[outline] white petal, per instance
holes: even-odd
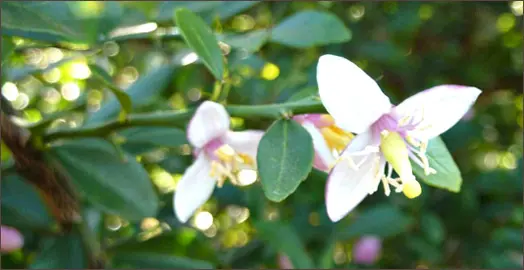
[[[478,88],[473,87],[450,85],[440,85],[418,93],[410,97],[393,109],[393,113],[399,117],[410,116],[414,117],[413,122],[421,121],[417,128],[423,128],[423,130],[414,130],[409,132],[409,135],[421,140],[428,140],[434,137],[438,136],[446,131],[458,122],[474,103],[481,92]]]
[[[312,138],[314,148],[316,153],[322,161],[322,163],[328,167],[332,165],[336,161],[326,142],[322,134],[312,123],[308,122],[304,122],[303,127],[308,131]]]
[[[317,69],[317,80],[320,97],[325,108],[334,118],[337,125],[349,132],[360,133],[364,131],[383,114],[389,112],[391,108],[391,104],[388,97],[385,96],[375,81],[356,65],[350,61],[344,58],[332,55],[324,55],[319,58]]]
[[[376,160],[381,154],[377,152],[372,152],[365,156],[352,157],[353,161],[358,164],[364,157],[367,160],[361,165],[357,171],[351,168],[348,161],[343,159],[334,166],[328,177],[326,188],[326,202],[327,212],[330,219],[335,222],[340,220],[346,215],[365,198],[370,191],[375,190],[379,182],[376,180],[377,170],[384,169],[385,162],[376,162]],[[371,132],[367,131],[356,136],[342,154],[343,157],[355,152],[362,151],[367,147],[371,145]]]
[[[351,168],[347,160],[342,160],[335,165],[329,175],[326,187],[326,200],[327,214],[332,221],[337,222],[345,216],[352,210],[367,196],[369,192],[375,190],[378,184],[376,180],[376,176],[381,163],[375,162],[380,153],[371,153],[366,156],[367,160],[360,166],[358,170]],[[359,163],[364,157],[353,157],[354,163]]]
[[[264,131],[254,130],[248,130],[246,131],[235,132],[231,131],[227,132],[224,143],[230,145],[235,151],[246,154],[253,158],[256,162],[256,156],[258,148],[258,145],[261,139],[264,134]]]
[[[210,176],[211,164],[204,154],[200,154],[192,165],[186,169],[184,174],[178,183],[174,197],[174,210],[176,215],[180,222],[185,223],[193,214],[201,206],[210,198],[214,190],[216,184],[216,180]]]
[[[230,121],[228,113],[222,105],[211,101],[204,101],[197,109],[194,115],[190,121],[187,130],[188,141],[196,148],[201,148],[213,139],[223,136],[229,129]]]

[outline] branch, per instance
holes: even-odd
[[[139,114],[130,114],[127,119],[123,121],[114,120],[97,126],[62,130],[47,133],[43,137],[43,142],[50,142],[58,139],[71,138],[96,137],[104,137],[117,130],[131,127],[142,126],[157,126],[178,127],[183,128],[185,124],[192,116],[195,109],[185,111]],[[312,113],[325,113],[326,111],[320,101],[316,100],[298,101],[278,104],[260,105],[237,105],[225,106],[231,116],[243,118],[255,118],[278,119],[283,117],[284,115]]]

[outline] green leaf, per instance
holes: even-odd
[[[352,35],[351,31],[347,28],[341,20],[331,13],[311,10],[305,10],[297,13],[287,18],[271,30],[271,41],[292,47],[301,48],[305,48],[346,42],[350,40]]]
[[[218,39],[229,45],[234,48],[243,49],[250,53],[258,51],[267,41],[269,37],[269,32],[263,29],[261,30],[257,30],[244,34],[237,35],[233,34],[227,34],[218,36]]]
[[[162,21],[171,21],[174,10],[181,8],[186,8],[202,17],[206,22],[210,23],[216,18],[223,20],[235,15],[251,7],[261,1],[163,1],[158,8],[158,15],[157,20]]]
[[[142,76],[125,91],[130,98],[132,103],[132,107],[135,108],[145,105],[152,101],[154,97],[164,90],[170,83],[175,69],[175,65],[167,65],[154,70]],[[91,115],[86,124],[98,123],[104,121],[117,115],[120,109],[120,104],[117,98],[111,96],[106,103],[103,104],[100,109]]]
[[[30,267],[32,269],[84,269],[88,267],[88,263],[86,258],[84,248],[80,237],[76,232],[72,232],[65,235],[54,237],[45,238],[41,243],[41,247]]]
[[[300,269],[300,268],[311,269],[315,268],[314,264],[311,258],[307,253],[305,249],[304,244],[297,233],[290,225],[274,222],[256,222],[254,225],[261,239],[268,243],[271,247],[288,256],[294,267]]]
[[[2,67],[3,65],[7,60],[13,52],[15,48],[15,46],[11,38],[9,37],[2,36],[1,39],[1,56],[2,58],[1,63]]]
[[[99,80],[113,93],[117,100],[120,104],[123,113],[121,115],[124,120],[127,114],[131,113],[132,107],[132,103],[131,99],[128,94],[121,89],[114,85],[111,81],[111,76],[103,69],[96,65],[89,65],[89,67],[92,72],[94,77]]]
[[[161,147],[166,147],[175,148],[188,143],[185,132],[177,128],[165,127],[137,127],[126,129],[119,134],[125,138],[123,146],[126,149],[130,148],[135,149],[151,149]],[[135,153],[137,152],[133,151],[131,152]]]
[[[392,205],[385,204],[373,207],[364,211],[360,212],[349,226],[341,226],[336,234],[336,239],[343,240],[367,234],[376,235],[383,238],[395,236],[407,230],[409,226],[413,223],[412,217],[408,216]]]
[[[81,1],[72,2],[62,1],[11,1],[2,3],[2,34],[12,36],[18,36],[35,40],[51,42],[69,42],[93,44],[104,38],[106,34],[117,26],[123,16],[123,10],[119,3],[114,1],[100,2],[94,4]]]
[[[311,137],[308,132],[297,123],[291,120],[282,119],[274,122],[262,138],[258,147],[257,162],[262,185],[265,194],[267,198],[273,201],[279,202],[283,200],[295,191],[299,185],[307,176],[311,170],[314,154]]]
[[[439,136],[429,141],[428,148],[425,155],[428,157],[430,167],[436,170],[437,174],[425,175],[423,169],[417,164],[412,161],[413,172],[428,185],[454,192],[460,192],[462,181],[462,177],[459,169],[454,161],[445,144]]]
[[[195,51],[195,52],[217,80],[222,80],[224,71],[224,64],[222,54],[215,36],[210,29],[202,19],[187,9],[180,9],[175,12],[175,18],[176,24],[179,28],[183,38],[189,47]]]
[[[114,268],[146,268],[169,269],[214,269],[214,266],[210,262],[175,256],[164,254],[158,254],[150,252],[131,252],[129,253],[121,253],[117,254],[113,257],[112,262]]]
[[[78,139],[54,146],[50,150],[51,157],[56,159],[75,185],[78,192],[99,209],[122,217],[129,220],[139,220],[146,217],[155,216],[158,208],[158,199],[148,175],[144,168],[138,163],[134,157],[126,153],[120,156],[109,142],[99,139]]]
[[[40,6],[35,3],[19,1],[3,1],[1,11],[1,25],[3,34],[19,36],[36,39],[40,36],[46,36],[48,41],[62,40],[67,41],[71,41],[79,39],[79,33],[70,27],[69,25],[58,22],[57,19],[46,12],[42,12]],[[44,2],[39,4],[48,4]],[[65,3],[60,4],[65,5]]]
[[[4,224],[19,228],[41,229],[48,230],[55,225],[53,218],[49,215],[48,211],[45,207],[45,203],[35,188],[17,175],[2,176],[1,186],[2,198],[1,210],[2,218],[2,224]]]

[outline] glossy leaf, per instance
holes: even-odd
[[[314,152],[311,137],[308,132],[297,123],[290,120],[276,120],[270,127],[261,140],[258,148],[257,159],[259,173],[263,189],[266,196],[270,200],[278,202],[283,200],[295,191],[299,185],[307,176],[311,170],[312,166]]]
[[[260,237],[274,249],[287,255],[291,261],[292,265],[296,268],[301,269],[301,268],[312,269],[315,267],[311,258],[305,250],[304,244],[296,232],[291,226],[277,222],[258,222],[254,225]]]
[[[158,199],[148,175],[144,168],[136,161],[135,157],[125,153],[118,153],[109,142],[98,139],[79,139],[54,146],[50,149],[50,154],[60,165],[70,178],[79,193],[100,210],[118,215],[129,220],[138,220],[156,215],[158,207]]]
[[[285,19],[271,30],[271,41],[297,48],[305,48],[346,42],[350,40],[352,35],[350,30],[346,27],[342,21],[333,14],[322,11],[307,10],[296,13]]]
[[[186,9],[180,9],[175,12],[175,20],[186,43],[197,54],[204,64],[207,67],[217,80],[222,80],[224,71],[224,63],[221,50],[219,46],[216,38],[207,24],[199,17],[192,12]]]
[[[429,141],[428,148],[426,152],[429,162],[431,168],[435,169],[438,173],[425,176],[423,169],[420,166],[413,162],[412,163],[413,172],[416,174],[417,178],[422,180],[428,185],[454,192],[459,192],[462,184],[462,178],[461,173],[448,150],[445,144],[439,136]]]

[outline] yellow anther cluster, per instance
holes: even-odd
[[[248,155],[243,153],[236,152],[231,146],[225,144],[215,150],[214,154],[218,157],[219,161],[212,161],[211,166],[210,177],[217,177],[217,186],[221,188],[228,177],[232,183],[238,185],[241,183],[238,180],[238,175],[242,169],[254,169],[255,165],[254,159]]]
[[[326,127],[321,129],[321,132],[328,146],[331,150],[336,150],[339,154],[345,148],[354,137],[353,133],[346,132],[343,130],[334,125],[330,125],[332,126]]]

